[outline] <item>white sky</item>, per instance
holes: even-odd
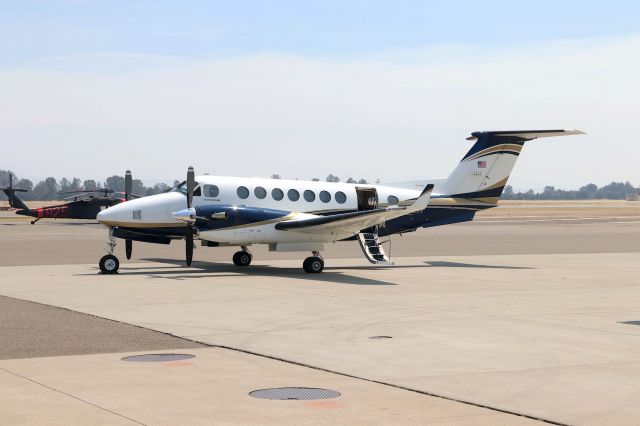
[[[571,189],[590,182],[602,185],[615,180],[640,184],[638,131],[640,126],[640,36],[620,37],[494,45],[440,44],[423,49],[387,50],[383,54],[349,55],[328,57],[263,53],[227,59],[210,60],[140,55],[76,55],[19,65],[0,66],[0,168],[13,170],[18,176],[37,180],[46,176],[102,179],[130,168],[146,184],[184,177],[188,165],[194,165],[197,173],[249,176],[268,176],[275,172],[287,178],[309,179],[334,173],[344,179],[350,177],[394,181],[447,176],[470,146],[465,139],[471,131],[561,128],[578,128],[588,135],[532,141],[526,145],[509,183],[517,189],[539,189],[547,185]]]

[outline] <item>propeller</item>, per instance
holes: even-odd
[[[129,201],[132,197],[131,193],[132,191],[132,174],[130,170],[126,170],[125,177],[125,194],[124,192],[125,201]],[[131,259],[132,251],[132,240],[128,239],[125,239],[125,252],[127,260]]]
[[[196,184],[195,179],[195,174],[194,170],[192,166],[189,166],[187,174],[187,179],[186,183],[187,187],[187,209],[191,210],[192,206],[193,197]],[[192,262],[193,254],[194,241],[193,236],[193,226],[190,220],[187,224],[187,231],[185,240],[186,244],[186,262],[187,266],[190,266]]]
[[[130,170],[126,170],[125,177],[125,201],[129,201],[131,197],[132,189],[132,174]]]

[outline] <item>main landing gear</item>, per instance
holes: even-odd
[[[100,269],[103,274],[113,274],[117,273],[119,266],[119,261],[117,257],[113,255],[114,250],[116,245],[116,240],[113,236],[113,230],[110,226],[109,231],[109,240],[106,245],[106,250],[108,254],[104,256],[100,259],[99,264]]]
[[[252,255],[248,250],[247,246],[241,246],[242,250],[237,252],[233,255],[233,263],[237,266],[242,266],[240,267],[249,266],[251,263],[252,259]]]
[[[307,257],[303,263],[303,269],[308,273],[319,273],[323,271],[324,267],[324,261],[319,252],[314,251],[312,257]]]
[[[318,251],[314,251],[313,256],[306,258],[303,264],[303,268],[305,272],[310,273],[319,273],[323,271],[324,267],[324,261],[322,257]],[[242,246],[242,250],[237,252],[233,256],[233,263],[237,266],[241,267],[245,267],[250,265],[252,260],[252,255],[248,250],[247,246]]]

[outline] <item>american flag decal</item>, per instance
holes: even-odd
[[[486,161],[480,160],[478,161],[477,162],[477,167],[480,168],[486,168]]]

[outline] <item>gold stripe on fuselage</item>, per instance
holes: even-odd
[[[460,198],[449,197],[445,198],[439,198],[431,199],[428,207],[439,208],[445,208],[484,209],[498,206],[497,205],[498,197],[470,198]]]
[[[520,153],[522,149],[522,145],[512,144],[505,144],[501,145],[497,145],[483,150],[478,152],[467,158],[463,161],[470,161],[475,159],[492,153],[498,151],[511,151],[515,153]]]

